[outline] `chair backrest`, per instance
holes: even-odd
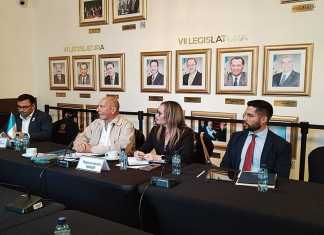
[[[138,149],[143,145],[145,141],[145,137],[144,134],[137,129],[135,129],[135,148]]]
[[[324,147],[319,147],[311,151],[308,157],[309,173],[309,181],[311,182],[315,182],[324,184]]]
[[[204,138],[204,134],[205,134],[204,132],[200,132],[200,133],[199,137],[202,145],[204,155],[206,162],[206,163],[210,163],[210,156],[208,152]]]
[[[54,123],[53,122],[52,136],[52,140],[55,144],[56,143],[67,145],[71,143],[75,138],[79,132],[79,128],[77,123],[74,122],[73,119],[69,119],[65,118],[60,120],[59,120]]]

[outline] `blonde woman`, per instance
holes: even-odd
[[[186,126],[184,118],[183,111],[181,107],[177,102],[171,101],[166,101],[161,104],[155,117],[155,120],[157,125],[152,128],[148,137],[146,141],[139,150],[135,152],[135,156],[142,159],[149,160],[157,161],[163,159],[170,160],[173,154],[178,153],[180,154],[182,161],[187,163],[191,162],[193,152],[194,142],[194,134],[192,130]],[[150,153],[154,149],[157,154]]]

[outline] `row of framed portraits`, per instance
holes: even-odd
[[[109,5],[110,1],[106,0],[79,0],[79,20],[80,26],[88,26],[101,25],[108,24],[109,14]],[[147,0],[111,0],[112,4],[113,23],[127,22],[132,21],[145,20],[146,18],[147,4]]]
[[[310,94],[312,70],[313,44],[268,45],[264,47],[263,90],[263,95],[284,95],[305,96]],[[216,94],[237,94],[256,95],[258,82],[259,46],[250,47],[218,48],[216,58]],[[191,50],[176,50],[175,81],[175,92],[180,93],[210,93],[211,73],[211,49],[195,49]],[[141,92],[171,92],[172,51],[154,51],[152,52],[141,52],[140,82],[141,86]],[[99,91],[124,91],[125,83],[125,56],[122,52],[118,54],[99,54]],[[83,55],[81,56],[72,56],[72,78],[74,90],[96,90],[96,55]],[[64,56],[60,57],[49,57],[50,90],[66,90],[70,89],[69,63],[70,57]]]

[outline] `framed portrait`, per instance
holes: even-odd
[[[176,50],[176,81],[175,85],[176,89],[176,92],[181,93],[210,93],[210,73],[211,49],[197,49],[193,50]]]
[[[74,90],[96,90],[95,75],[95,55],[84,55],[80,56],[72,56],[73,79],[73,86]]]
[[[309,96],[310,94],[312,71],[313,44],[309,43],[309,44],[278,45],[265,46],[264,51],[264,70],[263,93],[265,95],[276,95]]]
[[[147,15],[146,10],[147,12],[147,0],[114,0],[112,1],[113,11],[113,23],[128,22],[132,21],[145,20],[147,16],[145,15]]]
[[[80,26],[87,26],[100,25],[107,24],[108,14],[108,0],[79,0],[79,20]]]
[[[67,115],[71,115],[72,116],[75,123],[77,123],[81,132],[84,130],[84,114],[83,112],[71,111],[67,112],[64,110],[57,110],[57,114],[58,120],[59,120],[63,118]],[[57,103],[57,107],[75,109],[83,109],[83,104],[62,103]]]
[[[141,92],[171,92],[171,51],[160,51],[158,52],[141,52]]]
[[[69,90],[70,88],[70,57],[68,56],[62,56],[58,57],[49,57],[49,76],[50,90]]]
[[[124,65],[125,56],[122,52],[117,54],[103,54],[99,55],[99,87],[100,91],[124,91],[124,89],[125,63]]]
[[[216,72],[217,70],[216,81],[216,93],[223,94],[243,94],[256,95],[257,83],[258,54],[259,47],[255,46],[256,47],[248,47],[226,48],[221,48],[217,49],[217,65]]]
[[[269,126],[269,129],[279,136],[284,139],[288,142],[291,143],[292,149],[292,159],[295,160],[296,160],[297,141],[298,135],[298,128],[294,127],[275,126],[271,126],[271,123]],[[279,116],[273,115],[270,121],[271,122],[280,122],[293,123],[297,123],[298,121],[298,117],[286,116]]]
[[[235,132],[236,130],[236,124],[234,123],[221,122],[213,121],[207,121],[201,122],[200,126],[198,125],[198,121],[192,121],[191,126],[193,130],[198,131],[198,133],[203,132],[211,139],[214,145],[214,151],[218,149],[219,150],[226,150],[231,134]],[[236,113],[215,112],[197,111],[192,111],[190,116],[201,117],[211,118],[230,119],[236,119]]]

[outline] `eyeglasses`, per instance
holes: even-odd
[[[27,109],[31,107],[33,105],[28,105],[30,106],[17,106],[18,109]]]

